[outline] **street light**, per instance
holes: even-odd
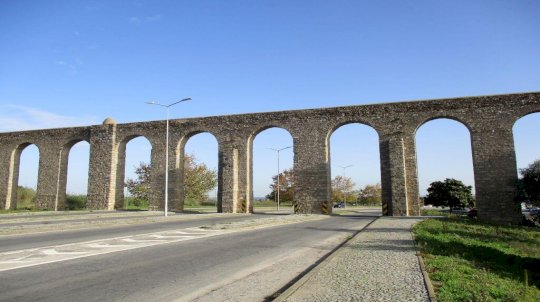
[[[344,186],[345,184],[345,180],[346,182],[345,175],[345,171],[346,169],[351,167],[355,165],[350,164],[352,165],[342,166],[338,166],[341,167],[343,170],[343,174],[342,172],[343,178]],[[345,197],[344,208],[346,208],[347,196],[347,194],[346,189],[344,193]]]
[[[165,199],[164,212],[164,216],[168,216],[168,174],[169,166],[168,168],[169,148],[169,111],[170,107],[179,103],[182,102],[187,101],[192,99],[190,98],[185,98],[181,100],[167,105],[161,104],[155,101],[145,102],[147,104],[160,106],[166,108],[166,151],[165,174]]]
[[[282,149],[267,148],[266,149],[272,150],[277,152],[277,201],[277,211],[279,211],[280,193],[280,184],[279,179],[280,169],[279,165],[280,159],[280,155],[279,157],[280,152],[286,149],[292,148],[294,146],[287,146],[289,147],[280,148]]]

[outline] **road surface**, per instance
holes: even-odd
[[[218,228],[207,232],[215,232],[208,236],[184,238],[178,241],[157,242],[141,247],[129,247],[124,250],[86,255],[76,258],[0,271],[0,301],[213,301],[261,301],[283,287],[323,256],[374,219],[373,216],[351,216],[344,217],[329,217],[301,222],[243,229],[222,230]],[[231,225],[247,219],[266,219],[269,215],[247,215],[230,217],[205,218],[182,222],[167,222],[142,225],[28,235],[0,237],[0,252],[15,253],[19,250],[49,246],[54,253],[63,249],[53,247],[75,242],[82,243],[92,241],[94,251],[99,251],[100,244],[106,248],[114,246],[108,238],[118,238],[138,244],[141,234],[151,233],[159,239],[162,233],[168,236],[175,231],[186,234],[185,230],[199,230],[197,226],[214,224]]]

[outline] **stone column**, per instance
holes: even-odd
[[[407,172],[407,166],[406,162],[407,152],[405,146],[405,141],[401,134],[391,134],[389,135],[380,135],[380,141],[381,173],[382,196],[383,210],[383,215],[394,216],[408,216]]]
[[[151,158],[150,188],[149,201],[149,210],[164,210],[165,194],[165,167],[166,157],[165,142],[161,143],[152,143]],[[174,153],[169,152],[169,157],[170,155],[169,162],[174,161]],[[168,210],[175,209],[169,199],[168,204]],[[171,191],[171,184],[169,181],[169,195]],[[169,177],[171,176],[169,169]]]
[[[174,209],[180,211],[184,211],[185,192],[184,187],[185,176],[184,175],[185,171],[184,167],[185,151],[185,145],[188,139],[184,137],[180,141],[177,148],[174,148],[172,155],[170,159],[170,167],[169,182],[170,186],[169,193],[170,191],[169,201]]]
[[[88,188],[88,200],[87,205],[88,209],[101,210],[113,210],[115,205],[116,182],[117,162],[118,157],[116,145],[116,124],[111,123],[100,126],[95,126],[90,129],[90,158]]]
[[[332,212],[330,171],[328,143],[326,133],[320,129],[303,129],[298,136],[294,136],[294,161],[295,193],[294,197],[295,203],[295,213],[302,214],[314,213],[317,214],[329,214]]]
[[[169,151],[169,205],[170,209],[178,211],[184,211],[184,153],[186,140],[182,140],[177,147],[172,147]],[[172,146],[175,145],[173,140]]]
[[[125,166],[126,150],[126,146],[127,142],[123,141],[123,142],[118,143],[116,150],[116,165],[115,170],[116,168],[115,185],[115,198],[114,209],[123,209],[125,201],[124,191],[125,185]]]
[[[248,213],[251,207],[248,203],[250,199],[248,196],[248,173],[247,169],[248,163],[248,159],[247,140],[241,139],[231,139],[229,140],[220,140],[219,148],[218,181],[218,212],[229,213]]]
[[[16,195],[18,175],[19,168],[20,156],[22,150],[20,147],[13,149],[13,147],[5,146],[0,146],[0,209],[16,209]]]
[[[421,216],[421,208],[423,205],[420,200],[419,195],[419,188],[417,166],[417,158],[415,140],[415,133],[410,133],[403,136],[404,153],[405,163],[406,187],[407,201],[408,215],[413,216]]]
[[[67,174],[69,155],[71,149],[74,143],[70,143],[62,148],[59,161],[60,159],[58,186],[58,195],[57,199],[55,203],[56,210],[60,211],[65,210],[66,195],[67,179]]]
[[[471,130],[473,159],[477,207],[479,219],[503,224],[517,224],[521,222],[521,211],[519,203],[514,201],[516,194],[517,172],[512,127],[511,125],[506,125],[498,121],[487,121]]]
[[[236,146],[239,150],[238,155],[238,180],[239,184],[238,191],[238,198],[237,213],[253,213],[253,208],[252,187],[251,183],[252,179],[252,171],[248,171],[252,166],[251,162],[252,160],[252,154],[247,139],[238,139],[236,142]]]
[[[40,153],[39,160],[38,181],[36,195],[36,209],[44,209],[55,210],[58,202],[58,196],[61,179],[62,146],[57,146],[53,144],[43,144],[39,146]]]

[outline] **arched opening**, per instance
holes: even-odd
[[[38,179],[39,163],[40,153],[38,147],[33,144],[26,143],[18,146],[14,152],[14,167],[12,195],[11,205],[11,209],[28,210],[32,210],[36,209],[36,194]]]
[[[60,203],[57,209],[74,210],[86,209],[87,195],[88,181],[89,163],[90,145],[87,141],[81,140],[83,141],[77,141],[69,144],[64,148],[68,151],[67,166],[67,171],[65,189],[65,198],[59,198],[59,202],[65,200],[63,207]]]
[[[118,162],[117,181],[119,181],[116,192],[115,209],[134,210],[148,210],[149,206],[150,185],[151,163],[151,154],[152,146],[149,140],[143,136],[133,136],[125,139],[118,147]]]
[[[380,214],[382,202],[381,189],[380,157],[379,150],[379,138],[375,129],[369,126],[358,123],[350,123],[337,128],[330,134],[329,141],[332,197],[334,210],[338,210],[352,208],[356,211],[366,212]]]
[[[186,141],[183,147],[183,183],[184,201],[184,210],[199,212],[218,212],[218,205],[217,190],[218,184],[218,142],[213,134],[206,132],[191,135]]]
[[[292,213],[294,200],[294,172],[293,168],[294,154],[293,140],[291,135],[286,129],[275,127],[270,127],[256,133],[251,137],[252,163],[252,203],[254,212],[277,212]]]
[[[441,206],[446,211],[450,207],[442,205],[437,201],[425,200],[431,185],[437,193],[440,189],[445,190],[448,188],[459,188],[451,190],[466,190],[470,186],[470,192],[474,198],[474,175],[471,144],[470,130],[462,123],[453,119],[443,118],[439,118],[429,121],[420,126],[416,131],[417,167],[418,172],[419,194],[423,205],[429,209],[432,206]],[[464,201],[463,206],[463,211],[467,211],[467,207],[472,205],[468,201]],[[453,180],[461,181],[463,185],[453,182]],[[466,200],[463,196],[462,200]]]
[[[529,217],[531,210],[535,208],[537,199],[540,199],[540,194],[538,194],[534,179],[540,166],[540,140],[538,140],[538,131],[540,128],[540,113],[532,113],[522,117],[516,121],[513,127],[513,131],[518,178],[518,198],[521,203],[521,209],[526,218]]]

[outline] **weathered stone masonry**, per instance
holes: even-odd
[[[164,189],[165,148],[169,148],[171,159],[169,163],[169,210],[183,210],[183,157],[185,144],[190,137],[201,132],[209,132],[215,136],[219,144],[218,193],[218,211],[233,213],[247,213],[253,211],[252,170],[252,142],[257,133],[271,127],[279,127],[290,131],[294,142],[294,168],[296,180],[295,200],[298,213],[322,213],[324,203],[331,212],[329,138],[335,129],[349,123],[362,123],[374,128],[379,136],[383,201],[389,209],[389,215],[401,216],[418,215],[420,210],[418,187],[415,141],[416,130],[427,121],[438,118],[450,118],[462,123],[470,130],[473,158],[477,204],[480,219],[504,223],[516,223],[520,221],[520,208],[514,201],[517,173],[512,128],[516,120],[530,113],[540,111],[540,93],[530,93],[368,105],[183,119],[170,120],[170,146],[165,145],[165,121],[118,124],[108,118],[103,125],[6,133],[0,133],[0,208],[15,208],[20,155],[25,146],[35,144],[40,152],[39,170],[36,207],[63,210],[69,150],[76,143],[83,140],[90,142],[90,159],[88,193],[88,206],[92,209],[112,209],[120,207],[123,201],[125,146],[133,137],[144,136],[152,143],[151,163],[154,168],[151,183],[150,205],[152,209],[163,209]]]

